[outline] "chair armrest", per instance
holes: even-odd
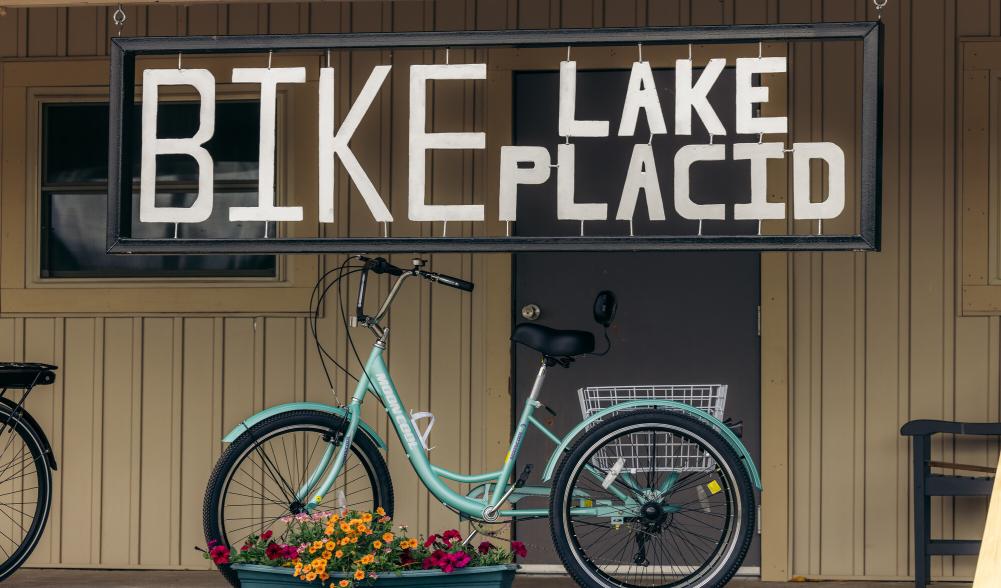
[[[901,434],[908,436],[923,436],[941,433],[967,435],[994,435],[1001,436],[1001,423],[967,423],[950,421],[921,419],[908,422],[901,429]]]

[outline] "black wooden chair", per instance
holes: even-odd
[[[990,496],[993,486],[993,479],[996,469],[991,467],[931,461],[931,436],[937,434],[1001,436],[1001,423],[967,423],[932,420],[917,420],[906,423],[901,429],[901,434],[913,437],[914,515],[914,544],[915,588],[925,588],[930,578],[930,558],[934,555],[979,555],[980,540],[932,539],[930,533],[931,496]],[[941,468],[986,474],[979,476],[966,476],[935,474],[931,472],[932,468]]]

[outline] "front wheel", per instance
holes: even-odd
[[[625,413],[607,420],[580,437],[562,460],[553,484],[550,506],[550,523],[554,544],[566,569],[579,584],[588,588],[637,587],[713,588],[724,586],[737,571],[746,554],[753,535],[755,509],[753,489],[746,470],[734,450],[712,427],[687,416],[663,410],[645,410]]]
[[[242,433],[222,454],[210,477],[203,505],[203,526],[206,542],[213,540],[237,550],[250,535],[258,535],[270,530],[279,542],[286,533],[285,517],[308,514],[306,504],[317,494],[317,486],[327,475],[327,471],[319,471],[326,453],[339,449],[347,423],[338,416],[317,411],[297,410],[269,417]],[[320,502],[315,512],[338,510],[372,511],[381,506],[390,517],[394,509],[393,489],[388,468],[377,446],[360,429],[354,436],[348,455],[333,485]],[[233,571],[224,566],[219,569],[234,586],[238,585]],[[327,470],[333,464],[331,459],[327,461]]]
[[[22,418],[23,410],[12,415],[11,408],[0,404],[0,581],[4,580],[25,562],[36,546],[43,532],[50,509],[52,494],[52,476],[46,456],[47,449],[42,440],[44,433],[33,428],[31,418]]]

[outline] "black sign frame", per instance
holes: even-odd
[[[879,250],[881,227],[883,72],[883,31],[881,22],[829,23],[675,27],[377,33],[339,33],[335,34],[111,38],[111,53],[107,246],[109,254],[199,254],[373,252],[472,252],[668,250]],[[591,46],[634,45],[724,44],[778,41],[826,41],[851,40],[862,42],[861,139],[859,233],[851,235],[743,235],[721,236],[673,235],[662,236],[514,237],[265,238],[255,239],[140,239],[131,237],[132,200],[132,156],[127,148],[135,130],[125,116],[134,106],[136,56],[343,49],[386,49]]]

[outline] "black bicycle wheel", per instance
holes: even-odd
[[[302,410],[275,415],[255,425],[238,437],[220,457],[209,480],[203,506],[203,528],[207,542],[214,540],[237,549],[251,535],[271,530],[276,540],[281,540],[288,526],[281,518],[304,513],[303,501],[294,498],[319,466],[321,457],[331,444],[339,445],[346,423],[336,415],[315,411]],[[369,512],[381,506],[391,517],[394,509],[393,490],[389,472],[381,453],[371,440],[359,430],[354,437],[347,459],[333,487],[323,498],[315,512],[346,509]],[[235,574],[225,565],[219,570],[236,586]]]
[[[36,546],[43,532],[51,506],[51,472],[45,457],[45,449],[41,440],[41,432],[36,432],[26,419],[11,417],[10,407],[0,405],[0,559],[0,580],[7,578],[25,562]]]
[[[755,511],[753,488],[743,464],[729,444],[713,428],[682,414],[660,410],[629,412],[610,419],[580,437],[562,461],[554,481],[550,507],[550,524],[555,546],[567,570],[582,587],[644,587],[713,588],[725,585],[738,570],[751,542]]]

